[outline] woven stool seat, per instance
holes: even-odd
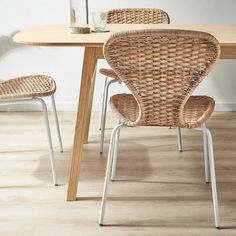
[[[33,76],[28,76],[20,77],[5,81],[1,83],[0,84],[0,99],[3,100],[19,99],[30,98],[42,97],[49,96],[55,93],[56,89],[56,85],[54,80],[50,77],[45,75],[31,75]]]
[[[206,96],[191,96],[186,103],[184,108],[183,113],[185,124],[183,125],[179,125],[179,127],[184,128],[195,128],[202,124],[209,118],[212,113],[214,109],[215,104],[214,100],[210,97]],[[138,120],[140,113],[139,107],[137,102],[132,94],[118,94],[111,97],[110,102],[112,110],[118,114],[120,120],[125,123],[125,125],[129,126],[133,126],[137,125],[136,122]],[[155,119],[152,119],[152,123],[148,123],[148,119],[139,121],[138,125],[147,126],[152,126],[160,125],[160,120],[160,116],[157,120],[157,123],[154,123]],[[161,124],[163,126],[170,126],[168,119]],[[164,120],[167,117],[163,117]]]
[[[50,96],[52,105],[52,110],[54,114],[54,117],[56,125],[57,134],[61,152],[63,152],[62,140],[59,125],[59,121],[57,115],[56,106],[54,96],[56,89],[56,84],[54,80],[50,76],[42,75],[31,75],[29,76],[25,76],[19,77],[1,82],[0,83],[0,104],[3,106],[7,105],[30,104],[30,103],[35,104],[41,105],[41,108],[43,112],[44,118],[47,134],[49,149],[49,154],[53,180],[55,186],[59,185],[58,184],[57,174],[55,161],[53,148],[52,143],[52,139],[49,122],[48,115],[47,105],[42,97]]]
[[[116,74],[112,69],[108,69],[102,68],[99,70],[100,73],[107,77],[108,77],[112,78],[116,80],[120,80],[118,76]]]

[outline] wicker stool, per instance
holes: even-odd
[[[220,54],[220,47],[218,42],[212,35],[203,32],[182,30],[137,30],[139,31],[122,32],[113,34],[108,40],[104,47],[104,55],[109,64],[114,71],[128,87],[132,94],[118,94],[111,97],[110,102],[112,110],[117,114],[120,122],[112,131],[108,156],[99,222],[103,226],[106,202],[109,180],[114,180],[117,158],[117,152],[120,129],[125,126],[127,127],[142,126],[169,126],[201,130],[203,132],[204,150],[205,174],[205,182],[211,181],[213,204],[215,220],[215,225],[218,229],[220,223],[219,216],[215,172],[212,137],[210,132],[205,125],[206,120],[210,117],[214,109],[215,102],[212,98],[205,96],[190,96],[193,92],[210,71],[218,59]]]
[[[53,178],[54,185],[58,185],[55,162],[50,129],[46,104],[42,98],[50,95],[52,104],[54,116],[56,124],[58,139],[60,147],[60,151],[63,152],[61,137],[55,102],[53,94],[55,93],[56,89],[56,84],[54,80],[50,77],[45,75],[33,75],[29,76],[21,77],[5,81],[0,83],[0,105],[8,105],[30,103],[34,103],[39,102],[42,106],[47,132],[48,141],[49,145],[49,150],[51,166]]]

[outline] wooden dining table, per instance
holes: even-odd
[[[84,34],[71,34],[68,25],[50,25],[36,26],[22,31],[16,34],[13,39],[16,42],[22,44],[36,46],[68,46],[85,47],[81,79],[80,90],[75,129],[70,172],[69,179],[67,197],[67,201],[72,201],[77,200],[77,193],[79,178],[79,174],[83,148],[83,144],[88,143],[88,138],[90,121],[94,90],[97,63],[98,59],[103,59],[103,46],[108,37],[115,32],[130,30],[147,29],[181,29],[202,31],[207,32],[215,36],[219,41],[221,49],[221,59],[236,59],[236,24],[228,24],[222,25],[218,24],[200,25],[192,25],[142,24],[108,24],[107,29],[111,32],[107,32]]]

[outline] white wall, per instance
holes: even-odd
[[[81,72],[83,53],[83,49],[74,47],[70,48],[62,47],[40,47],[24,46],[13,44],[10,38],[14,32],[32,26],[53,23],[69,23],[69,0],[0,0],[0,79],[8,79],[16,76],[29,74],[42,73],[48,74],[54,77],[57,83],[58,90],[56,95],[58,110],[72,110],[76,108],[78,97]],[[163,9],[169,14],[172,23],[187,23],[191,24],[212,23],[236,23],[236,13],[235,15],[236,4],[236,0],[108,0],[90,0],[90,11],[106,10],[121,7],[142,7],[159,8]],[[217,101],[217,110],[236,110],[236,60],[221,60],[214,70],[197,90],[197,94],[206,94],[211,96]],[[101,102],[101,95],[104,79],[98,75],[95,90],[93,110],[98,110]],[[112,85],[111,94],[127,90],[119,85],[118,85]],[[99,61],[99,67],[107,65],[104,61]]]

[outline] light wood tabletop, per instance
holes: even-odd
[[[110,24],[106,27],[111,31],[107,33],[73,34],[69,34],[69,29],[67,25],[47,25],[29,28],[18,33],[14,36],[14,41],[22,44],[40,46],[78,46],[85,47],[84,56],[83,67],[81,79],[80,91],[75,131],[70,173],[68,189],[67,200],[72,201],[77,199],[77,192],[78,186],[80,165],[82,154],[83,144],[88,142],[88,137],[90,120],[94,89],[96,73],[97,60],[104,58],[102,50],[104,44],[106,40],[112,33],[126,30],[149,29],[180,29],[195,30],[207,32],[215,36],[219,41],[221,48],[221,59],[236,59],[236,24],[228,25],[190,25],[144,24],[115,24]]]
[[[16,42],[23,44],[41,46],[71,46],[94,47],[102,47],[107,38],[113,33],[116,32],[128,30],[145,29],[180,29],[195,30],[207,32],[215,36],[219,41],[221,46],[221,50],[223,49],[221,58],[235,58],[236,54],[236,24],[226,25],[216,25],[212,24],[206,25],[184,25],[162,24],[120,24],[110,24],[106,27],[111,31],[107,33],[74,34],[70,34],[68,25],[50,25],[34,27],[25,30],[15,35],[14,40]]]

